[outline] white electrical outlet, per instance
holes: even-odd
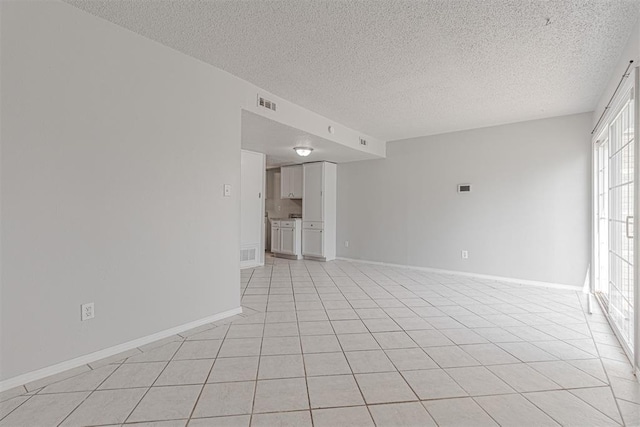
[[[344,243],[345,248],[346,247],[349,247],[349,242],[347,239]]]
[[[95,317],[94,307],[94,303],[92,302],[90,303],[82,304],[81,307],[81,321],[83,321],[91,319]]]
[[[224,184],[224,197],[230,197],[231,195],[231,185],[229,184]]]
[[[467,250],[463,250],[462,249],[461,254],[462,259],[468,259],[469,257],[468,251]]]

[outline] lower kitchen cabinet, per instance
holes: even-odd
[[[323,245],[323,229],[304,228],[302,234],[303,247],[302,252],[304,256],[308,256],[321,258],[325,257]]]
[[[296,239],[296,232],[295,228],[286,228],[280,227],[280,253],[288,254],[292,255],[296,255],[296,244],[298,239]]]
[[[280,241],[280,230],[279,221],[277,221],[277,226],[275,221],[272,220],[271,223],[272,223],[271,230],[271,252],[275,253],[279,251],[281,246]]]
[[[271,250],[276,256],[295,259],[302,259],[302,221],[299,219],[290,219],[288,220],[272,220],[272,225]]]

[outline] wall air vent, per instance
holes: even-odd
[[[257,100],[257,105],[264,108],[274,111],[276,111],[276,103],[266,99],[258,95]]]
[[[462,193],[471,192],[471,184],[458,184],[458,193]]]
[[[367,141],[363,138],[358,139],[360,140],[360,145],[367,146]]]
[[[256,259],[256,250],[255,248],[252,248],[248,249],[242,249],[240,252],[240,262],[255,261]]]

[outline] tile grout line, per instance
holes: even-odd
[[[346,357],[346,353],[342,344],[338,338],[338,334],[336,333],[335,328],[331,320],[328,321],[334,332],[334,336],[335,336],[342,351],[342,354],[348,365],[351,372],[351,376],[357,387],[363,402],[371,419],[375,425],[376,423],[363,392],[361,387],[357,379],[350,362],[348,358]],[[333,279],[331,280],[339,290],[343,297],[352,308],[350,309],[355,310],[344,294],[337,285]],[[326,313],[326,306],[325,311]],[[327,315],[328,318],[328,312]]]
[[[100,382],[96,388],[89,392],[89,394],[64,417],[58,425],[59,426],[63,424],[80,406],[84,403],[96,392],[97,392],[101,385],[109,379],[124,363],[123,360],[105,379]],[[45,386],[43,389],[38,392],[38,394],[46,388]],[[104,365],[107,366],[109,365]]]
[[[314,422],[309,388],[308,381],[306,362],[305,358],[305,354],[302,347],[302,336],[300,333],[300,321],[297,312],[296,297],[295,288],[292,281],[292,290],[293,294],[294,306],[296,313],[296,323],[298,330],[298,335],[300,342],[301,359],[302,359],[304,374],[304,378],[306,389],[307,395],[307,399],[309,406],[309,414],[311,422],[311,427],[314,427]],[[307,264],[303,264],[308,274],[310,274],[306,265]],[[291,273],[291,269],[289,265],[290,271]]]
[[[208,381],[210,377],[216,363],[221,350],[227,335],[230,329],[230,326],[229,327],[220,341],[220,345],[217,350],[211,366],[198,395],[188,416],[187,419],[186,425],[190,424],[193,415],[203,393],[205,388],[208,384]],[[230,322],[229,325],[231,325],[234,322]]]
[[[4,420],[6,418],[12,413],[22,406],[27,402],[31,400],[36,394],[34,394],[27,397],[27,398],[17,406],[7,413],[0,417],[0,421]],[[3,403],[13,399],[25,396],[26,395],[20,395],[14,397],[10,399],[8,399],[2,402]]]
[[[249,415],[249,425],[253,424],[252,423],[255,410],[255,405],[257,393],[261,361],[262,361],[262,350],[264,342],[264,327],[266,327],[266,321],[268,314],[269,298],[271,294],[271,288],[273,277],[273,266],[270,271],[269,284],[267,298],[267,303],[265,307],[265,317],[263,325],[263,331],[262,336],[260,339],[260,347],[258,353],[258,365],[256,371],[255,382],[254,386],[252,402],[251,407],[251,412]]]
[[[578,300],[583,310],[582,310],[584,319],[590,334],[591,339],[594,343],[595,348],[598,356],[598,360],[606,377],[607,381],[607,385],[610,391],[612,396],[621,421],[623,426],[625,426],[626,422],[622,414],[618,401],[614,392],[611,383],[611,379],[607,370],[602,362],[602,357],[600,351],[598,347],[595,343],[595,341],[589,320],[580,299],[580,294],[576,292],[575,296]],[[586,297],[591,298],[590,292]],[[602,413],[603,412],[594,407],[597,410]],[[606,416],[611,419],[612,418],[603,413]],[[586,403],[593,407],[594,406],[586,402]],[[595,304],[599,304],[597,300]],[[583,398],[579,400],[584,401]]]
[[[122,424],[126,424],[131,416],[139,406],[140,404],[148,394],[151,389],[152,389],[154,385],[162,375],[169,365],[170,362],[175,356],[186,340],[183,340],[176,350],[174,352],[170,359],[166,363],[162,370],[159,373],[138,402],[125,418]],[[164,346],[165,345],[158,347],[158,349]],[[172,344],[168,343],[164,345]],[[124,366],[124,361],[123,364]]]

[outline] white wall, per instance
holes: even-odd
[[[246,109],[313,134],[326,133],[327,122],[337,127],[333,141],[357,146],[359,133],[279,98],[278,113],[256,108],[256,94],[260,89],[229,74],[59,1],[1,2],[1,96],[0,233],[0,381],[229,310],[239,306],[240,176],[241,109]],[[96,319],[80,323],[80,303],[95,302]],[[384,153],[384,143],[371,137],[372,146],[365,149]],[[223,198],[224,183],[233,185],[233,197]]]
[[[209,67],[64,4],[4,3],[2,15],[2,333],[2,380],[240,306],[239,271],[239,197],[223,198],[222,187],[225,182],[239,190],[240,150],[240,109],[220,108],[220,104],[234,98]],[[80,323],[80,303],[95,302],[96,319]]]
[[[590,256],[590,128],[592,115],[588,113],[391,142],[387,148],[387,159],[343,164],[338,165],[338,256],[393,263],[572,285],[583,285]],[[472,193],[458,194],[455,187],[460,183],[472,183]],[[469,259],[461,260],[461,250],[469,250]],[[345,240],[349,240],[350,246],[344,247]]]

